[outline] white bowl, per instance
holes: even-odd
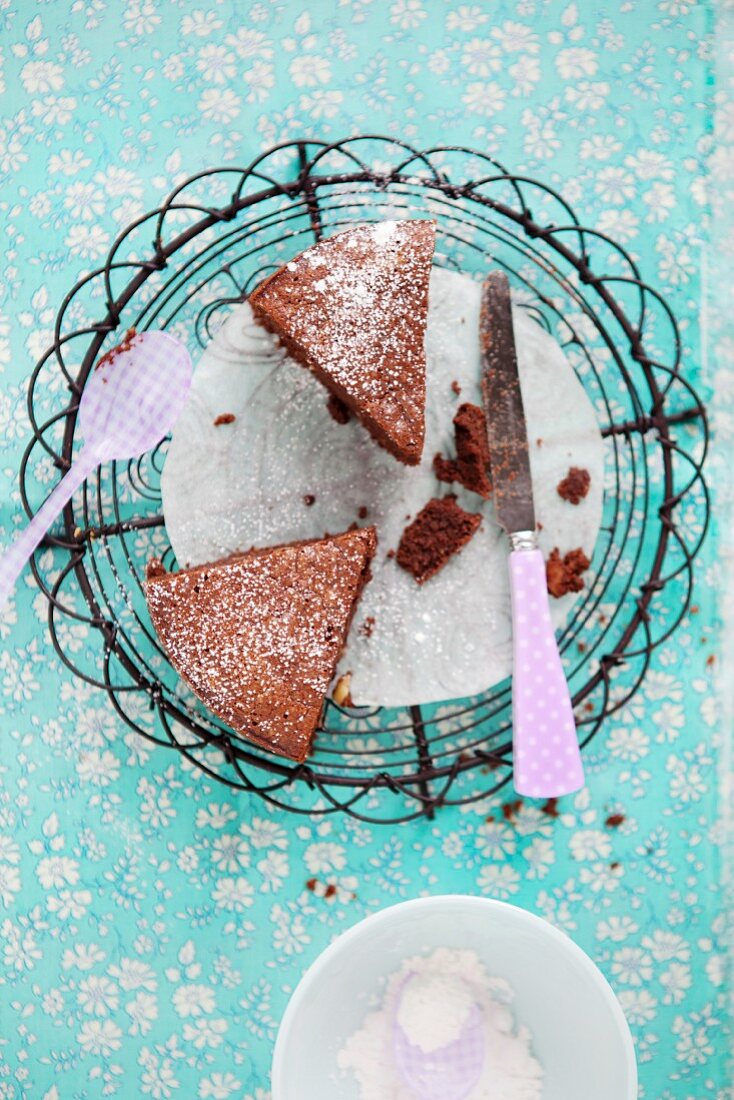
[[[339,1073],[335,1059],[345,1039],[362,1025],[371,995],[381,995],[382,980],[398,968],[406,957],[442,946],[475,950],[493,976],[504,977],[515,990],[515,1022],[528,1025],[533,1037],[533,1049],[545,1070],[543,1100],[637,1100],[637,1075],[633,1044],[623,1012],[610,986],[590,958],[570,939],[543,920],[515,906],[493,900],[451,894],[406,902],[376,913],[337,938],[312,965],[299,984],[284,1014],[275,1048],[272,1079],[272,1100],[358,1100],[357,1084]]]

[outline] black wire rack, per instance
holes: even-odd
[[[231,309],[263,275],[322,236],[354,223],[387,217],[430,216],[439,224],[436,263],[480,276],[491,265],[506,270],[525,308],[559,340],[595,407],[607,448],[602,526],[586,587],[559,637],[583,746],[589,743],[606,717],[631,700],[647,671],[653,650],[672,634],[690,605],[694,559],[705,536],[710,508],[702,470],[707,444],[705,408],[681,368],[681,341],[675,319],[664,298],[644,282],[629,252],[602,233],[582,226],[563,197],[542,182],[510,173],[490,157],[466,148],[442,147],[419,151],[390,138],[361,136],[330,144],[301,141],[275,146],[244,169],[229,167],[203,172],[178,185],[161,206],[128,226],[115,241],[106,260],[69,291],[57,314],[53,344],[35,367],[29,384],[28,409],[33,434],[20,470],[22,500],[30,516],[78,449],[77,402],[94,363],[129,328],[165,328],[202,349]],[[48,599],[48,626],[55,651],[73,673],[104,690],[121,719],[142,736],[177,751],[209,775],[295,812],[346,812],[363,821],[396,822],[434,813],[438,806],[476,802],[497,792],[511,777],[510,681],[474,698],[395,710],[347,709],[328,701],[313,753],[306,765],[295,765],[260,750],[220,723],[189,693],[165,658],[148,619],[142,583],[146,562],[154,555],[175,566],[161,510],[160,478],[166,442],[136,462],[106,464],[82,486],[33,562],[35,577]]]

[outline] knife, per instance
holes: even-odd
[[[481,388],[486,421],[495,510],[499,522],[509,536],[511,551],[509,561],[513,630],[512,706],[514,787],[519,794],[537,798],[556,797],[576,791],[585,785],[573,709],[550,615],[544,558],[538,547],[527,434],[514,337],[509,281],[503,272],[493,272],[483,283],[480,318]]]

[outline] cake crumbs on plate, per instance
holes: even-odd
[[[573,505],[578,505],[588,494],[591,483],[591,478],[587,469],[573,466],[569,468],[568,474],[557,484],[557,493],[564,500]]]
[[[235,414],[231,413],[222,413],[217,416],[213,422],[214,427],[218,427],[230,424],[235,422],[236,418]]]
[[[546,563],[547,592],[555,598],[560,598],[566,594],[581,591],[585,585],[584,579],[581,574],[589,568],[590,562],[583,550],[579,548],[569,551],[562,559],[559,548],[555,547]]]

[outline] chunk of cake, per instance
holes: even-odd
[[[564,500],[574,505],[578,505],[588,494],[591,483],[591,478],[587,469],[572,466],[569,470],[567,475],[558,483],[557,488],[558,495]]]
[[[481,515],[467,512],[459,506],[454,495],[449,495],[443,498],[435,498],[430,500],[403,532],[396,556],[397,564],[412,574],[418,584],[423,584],[433,576],[457,553],[467,544],[481,523]]]
[[[560,598],[569,593],[579,592],[584,588],[585,584],[582,574],[589,568],[590,560],[581,548],[577,548],[567,553],[562,557],[557,546],[552,551],[546,563],[547,586],[549,594],[556,598]]]
[[[374,527],[368,527],[321,539],[250,551],[212,563],[168,574],[158,561],[149,565],[145,592],[153,624],[173,666],[201,700],[231,728],[263,748],[301,763],[305,760],[321,716],[325,695],[333,678],[361,592],[370,578],[370,564],[378,542]]]
[[[425,433],[425,334],[427,318],[429,278],[435,242],[435,222],[427,220],[386,221],[356,226],[318,243],[268,277],[248,297],[256,318],[278,337],[296,361],[309,368],[339,401],[359,418],[379,444],[408,466],[420,463]]]
[[[435,473],[438,479],[444,482],[458,482],[467,489],[487,499],[491,496],[492,488],[490,473],[490,459],[485,416],[483,410],[477,405],[466,402],[460,406],[453,420],[455,436],[456,459],[446,459],[440,454],[435,455],[433,464]]]

